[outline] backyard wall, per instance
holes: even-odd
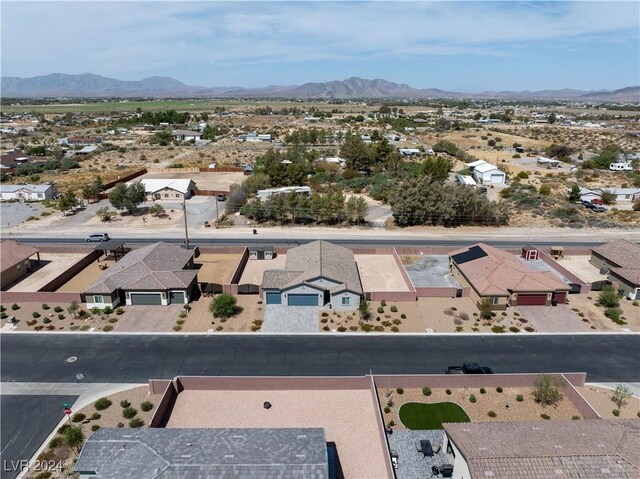
[[[574,274],[562,266],[557,262],[550,256],[544,252],[538,249],[540,259],[554,269],[563,275],[573,283],[579,285],[580,285],[580,293],[583,294],[589,293],[591,290],[591,285],[585,282]]]
[[[101,199],[107,199],[109,194],[105,192],[112,188],[119,183],[126,182],[130,181],[143,175],[147,173],[147,169],[144,168],[140,170],[123,177],[119,178],[116,180],[107,183],[103,185],[103,191],[97,196]]]
[[[430,297],[451,298],[455,298],[457,295],[458,288],[450,287],[416,287],[415,289],[418,297]],[[462,287],[462,297],[468,297],[470,294],[470,287]]]
[[[101,253],[95,250],[93,250],[88,254],[58,276],[44,286],[39,289],[39,292],[51,292],[55,291],[66,283],[90,264],[97,260],[100,257]]]
[[[1,295],[2,297],[2,301],[6,303],[18,303],[22,302],[39,303],[70,303],[74,301],[82,303],[80,293],[68,292],[19,292],[3,291]]]

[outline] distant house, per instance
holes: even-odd
[[[634,202],[640,198],[640,188],[595,188],[589,189],[585,188],[581,188],[580,191],[581,200],[590,201],[594,199],[600,199],[605,192],[612,194],[616,202]]]
[[[195,184],[193,180],[189,179],[143,179],[139,180],[144,186],[148,201],[162,200],[171,201],[180,201],[191,198],[195,190]],[[127,183],[131,184],[132,182]]]
[[[40,184],[36,185],[32,184],[24,184],[20,185],[8,184],[0,184],[0,199],[4,200],[35,201],[42,201],[46,199],[50,199],[57,195],[57,190],[55,185],[51,184]]]
[[[528,422],[453,423],[444,424],[445,435],[442,447],[453,460],[453,479],[517,479],[550,478],[579,479],[632,478],[640,477],[640,420],[612,420],[600,419],[579,421],[563,420]]]
[[[67,137],[66,140],[66,144],[73,146],[79,146],[96,145],[102,143],[102,137]]]
[[[83,147],[83,148],[79,150],[74,152],[76,156],[77,155],[80,155],[89,154],[94,152],[98,149],[98,145],[88,145]]]
[[[470,186],[475,187],[478,185],[475,181],[472,176],[466,175],[462,175],[458,174],[456,178],[459,183],[464,186]]]
[[[537,156],[537,164],[546,168],[558,168],[560,165],[560,161],[555,159],[549,159],[551,158],[543,157],[539,156],[538,158]]]
[[[159,242],[131,251],[104,273],[82,293],[82,297],[88,308],[116,307],[120,304],[135,305],[166,305],[174,303],[185,304],[189,302],[197,285],[197,269],[193,269],[194,265],[194,251],[163,242]]]
[[[198,479],[203,478],[272,478],[291,479],[304,478],[327,479],[337,476],[329,474],[329,468],[335,469],[335,458],[329,456],[324,428],[277,428],[234,428],[216,429],[194,428],[141,428],[132,433],[130,429],[101,428],[87,439],[75,465],[75,471],[82,479],[97,478],[136,478],[140,479],[165,478]]]
[[[273,139],[271,134],[257,134],[254,132],[245,134],[239,136],[239,141],[244,142],[271,142]]]
[[[174,140],[179,141],[198,141],[202,139],[202,133],[198,131],[186,130],[173,130],[172,133]]]
[[[504,310],[509,305],[514,306],[523,305],[550,305],[553,299],[559,303],[564,303],[571,286],[563,282],[558,275],[546,269],[539,268],[540,264],[530,261],[541,261],[525,252],[525,258],[518,258],[513,254],[482,243],[450,252],[450,267],[452,274],[460,284],[471,288],[471,298],[479,305],[484,298],[491,298],[494,310]]]
[[[635,300],[640,299],[640,245],[626,240],[616,240],[592,249],[590,262],[600,270],[608,275],[608,279],[613,282],[617,283],[618,290],[630,299]]]
[[[421,150],[417,148],[401,148],[398,150],[401,155],[409,157],[418,156],[422,154]]]
[[[25,275],[32,270],[31,257],[37,254],[37,261],[40,262],[39,249],[34,247],[18,243],[11,240],[1,240],[0,245],[0,288],[5,288]]]
[[[353,252],[349,249],[324,241],[314,241],[314,242],[288,250],[284,270],[268,270],[264,272],[262,285],[265,304],[282,304],[290,306],[329,306],[335,310],[357,310],[363,292]]]
[[[473,169],[473,175],[475,179],[478,184],[502,184],[506,183],[506,173],[498,168],[498,167],[489,163],[485,162],[477,165]]]
[[[265,201],[269,199],[274,195],[283,194],[295,193],[304,195],[309,196],[311,195],[311,188],[307,186],[289,186],[291,187],[269,188],[271,189],[258,190],[256,195],[261,201]]]
[[[0,156],[0,169],[5,170],[12,170],[18,167],[19,165],[27,163],[29,160],[29,155],[25,152],[21,150],[12,150]]]

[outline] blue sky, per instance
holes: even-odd
[[[1,64],[3,76],[35,76],[54,72],[69,73],[89,72],[120,79],[135,80],[150,76],[169,76],[195,86],[259,86],[300,84],[305,82],[339,80],[354,76],[385,79],[421,88],[437,88],[454,91],[569,89],[613,89],[640,84],[640,2],[452,2],[353,2],[204,2],[108,2],[88,1],[66,2],[1,1]]]

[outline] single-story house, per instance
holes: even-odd
[[[262,284],[263,297],[266,304],[284,304],[290,306],[323,306],[328,305],[335,310],[354,310],[358,308],[363,292],[357,267],[352,250],[324,241],[316,241],[288,250],[284,270],[268,270],[264,272]]]
[[[537,158],[537,164],[541,166],[543,166],[547,168],[558,168],[560,165],[560,161],[555,159],[551,159],[546,157],[542,157],[540,156],[538,157]]]
[[[609,281],[617,284],[618,290],[630,299],[635,300],[640,299],[640,245],[626,240],[621,239],[613,241],[609,243],[592,249],[590,262],[600,270],[607,273]]]
[[[401,148],[398,150],[401,155],[411,157],[416,156],[420,156],[422,153],[421,149],[415,148]]]
[[[101,137],[69,137],[62,140],[66,140],[66,144],[74,146],[78,146],[95,145],[103,142]]]
[[[640,420],[612,420],[601,419],[579,421],[563,420],[524,422],[444,423],[445,435],[442,448],[453,460],[453,479],[517,479],[550,478],[578,479],[635,478],[640,476]]]
[[[506,183],[506,173],[493,164],[485,162],[474,167],[473,170],[473,175],[475,179],[478,184],[502,184]]]
[[[57,190],[55,184],[38,184],[40,185],[28,184],[17,185],[11,184],[2,184],[0,187],[0,199],[5,200],[23,200],[40,201],[53,198],[57,195]]]
[[[98,149],[98,145],[88,145],[83,147],[83,148],[79,150],[74,152],[75,155],[80,155],[89,154],[94,152]]]
[[[129,305],[167,305],[173,303],[185,304],[189,302],[193,292],[197,286],[197,269],[194,269],[194,251],[185,249],[178,246],[162,242],[158,242],[134,250],[127,254],[113,266],[108,269],[91,285],[82,293],[82,297],[88,308],[109,306],[113,308],[122,303]]]
[[[172,133],[174,140],[179,141],[198,141],[202,139],[202,133],[198,131],[186,130],[173,130]]]
[[[269,200],[272,196],[280,194],[286,194],[293,193],[302,194],[307,196],[311,196],[311,188],[307,186],[291,186],[289,187],[272,188],[257,191],[257,198],[263,201]]]
[[[141,179],[140,181],[144,186],[148,201],[163,200],[177,200],[181,201],[190,198],[193,194],[195,190],[195,184],[193,180],[189,179]]]
[[[75,471],[82,479],[97,478],[180,478],[184,479],[250,477],[291,479],[304,478],[330,479],[329,468],[335,469],[336,457],[329,457],[328,446],[323,428],[140,428],[131,433],[131,429],[101,428],[87,439],[75,465]]]
[[[257,134],[254,132],[245,134],[239,136],[239,141],[244,142],[271,142],[273,139],[271,134]]]
[[[640,188],[594,188],[590,189],[584,188],[580,188],[580,194],[581,200],[588,201],[595,199],[600,199],[605,192],[613,194],[616,202],[634,202],[640,199]]]
[[[477,161],[466,163],[465,164],[465,165],[472,173],[476,167],[483,164],[488,163],[484,160],[475,160]]]
[[[550,305],[553,299],[559,303],[565,303],[571,287],[550,271],[532,269],[526,263],[526,259],[520,260],[513,254],[482,243],[463,248],[450,253],[450,267],[452,275],[461,285],[471,287],[471,298],[479,305],[484,298],[491,298],[494,310],[504,310],[507,306],[530,305]]]
[[[18,243],[12,240],[2,240],[0,243],[0,288],[4,288],[16,281],[27,273],[32,269],[31,260],[32,256],[37,255],[37,261],[40,262],[39,249],[34,247]]]
[[[29,162],[29,155],[25,152],[21,150],[12,150],[0,156],[0,169],[6,170],[10,170],[14,169],[20,165]]]

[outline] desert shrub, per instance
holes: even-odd
[[[397,319],[393,319],[392,322],[395,325],[399,325],[403,322],[402,321],[396,318]]]
[[[394,305],[392,305],[390,309],[392,311],[390,312],[396,313],[398,310],[396,306]]]
[[[464,312],[463,312],[459,314],[458,313],[458,317],[464,321],[468,321],[470,319],[468,313]]]
[[[532,394],[535,401],[545,406],[556,405],[562,400],[563,396],[561,391],[562,383],[561,379],[546,375],[541,375],[535,380],[534,387]]]
[[[107,306],[102,309],[102,313],[106,315],[111,314],[113,311],[111,307],[109,306]]]
[[[617,417],[620,415],[620,410],[618,409],[613,409],[612,412],[613,415]]]
[[[400,331],[398,327],[396,326],[392,326],[391,329],[392,332],[398,332]]]
[[[187,313],[186,312],[182,312],[179,314],[179,318],[183,319],[187,317]]]
[[[62,438],[58,436],[52,438],[48,445],[48,447],[52,449],[57,447],[61,445],[62,443]]]
[[[487,414],[488,417],[492,418],[496,418],[497,416],[497,414],[493,411],[489,411]]]
[[[347,328],[344,326],[340,326],[336,329],[338,330],[336,331],[343,332],[347,331]]]
[[[404,389],[402,388],[396,388],[396,392],[400,395],[404,394]]]
[[[109,332],[113,330],[115,328],[110,324],[106,324],[108,325],[103,326],[102,331],[107,332]]]
[[[616,405],[619,410],[628,403],[628,399],[633,395],[630,389],[625,385],[619,384],[614,391],[610,397],[611,401]]]
[[[384,299],[380,301],[382,302],[380,303],[382,307],[386,307],[386,305],[387,305],[385,300]]]
[[[181,325],[177,324],[172,327],[173,331],[176,331],[177,332],[182,330],[183,329]]]
[[[328,317],[329,315],[329,313],[325,311],[326,312],[322,312],[321,315],[323,317]]]
[[[115,311],[116,314],[119,315],[123,314],[125,311],[122,307],[118,307]]]
[[[539,416],[543,419],[545,420],[549,420],[552,418],[547,414],[543,413]]]
[[[406,319],[406,314],[402,313],[400,317],[402,318],[400,319]]]
[[[504,326],[502,326],[494,325],[493,327],[492,325],[491,331],[494,333],[505,333],[505,329]]]
[[[90,418],[92,420],[97,420],[101,419],[101,414],[100,414],[96,412],[92,414]]]
[[[480,394],[486,394],[486,390],[483,386],[481,389],[480,387]]]
[[[114,317],[110,318],[108,320],[109,323],[113,324],[118,322],[118,319]]]
[[[71,421],[75,423],[84,421],[86,419],[86,415],[82,413],[77,413],[72,416]]]
[[[222,293],[213,298],[209,306],[209,310],[213,315],[214,317],[227,318],[231,317],[238,313],[238,310],[236,297],[231,294],[227,293]]]
[[[523,395],[522,394],[518,394],[516,397],[516,401],[518,402],[522,402],[524,399]]]
[[[452,393],[452,391],[450,389],[446,389],[445,392],[447,395],[451,395]]]
[[[612,286],[605,286],[602,290],[599,296],[598,303],[608,308],[614,308],[619,306],[619,297],[617,292],[613,290]]]
[[[524,328],[525,330],[525,331],[529,332],[533,332],[536,330],[533,327],[529,326],[528,326]]]
[[[349,330],[352,331],[356,331],[358,330],[358,326],[354,325],[350,326],[349,325]]]
[[[515,326],[511,326],[510,328],[509,326],[509,331],[514,332],[512,333],[516,333],[520,332],[520,329]]]
[[[0,305],[0,312],[5,312],[6,310],[6,308],[4,306]]]
[[[180,319],[175,322],[179,325],[183,325],[185,322],[185,320],[184,319]]]
[[[431,388],[427,387],[423,387],[422,390],[423,395],[426,396],[431,396],[432,392]]]
[[[43,319],[43,323],[46,324],[51,323],[51,319],[47,317],[46,317],[44,318]]]
[[[475,395],[473,394],[471,394],[469,398],[469,401],[472,403],[476,403],[477,399]]]
[[[390,427],[391,427],[395,426],[395,422],[394,420],[390,420],[387,425]]]
[[[365,332],[370,332],[374,330],[374,326],[371,324],[367,323],[361,326],[361,330]]]
[[[575,415],[570,419],[575,420],[579,420],[582,418],[578,415]]]
[[[18,304],[14,303],[13,305],[12,303],[11,309],[15,311],[16,310],[20,309],[20,306]]]
[[[503,392],[503,388],[500,386],[499,386],[496,388],[496,392],[501,393]]]
[[[42,309],[45,310],[49,310],[50,308],[48,304],[44,303],[41,306]]]
[[[96,424],[93,424],[91,427],[91,431],[94,432],[95,432],[100,429],[100,425]]]
[[[58,428],[57,433],[61,435],[64,435],[72,426],[69,424],[65,424]]]
[[[130,406],[125,408],[124,408],[122,412],[123,417],[127,419],[131,419],[136,416],[138,411],[134,408]]]
[[[140,407],[143,412],[147,412],[152,410],[154,405],[150,401],[146,401],[142,403]]]
[[[57,316],[59,320],[63,320],[65,318],[64,314],[60,313]]]
[[[384,313],[384,308],[381,306],[380,305],[377,309],[377,312],[381,314]]]
[[[143,426],[144,425],[144,421],[141,419],[136,417],[136,418],[131,419],[129,422],[129,427],[132,428],[139,428]]]
[[[390,414],[391,409],[388,407],[384,407],[384,412],[388,414],[389,412]]]
[[[59,313],[63,312],[63,308],[59,306],[55,306],[54,308],[54,312]]]
[[[34,318],[38,318],[42,316],[37,312],[35,310],[33,313],[32,311],[32,317]]]
[[[127,399],[120,401],[120,405],[122,408],[126,408],[131,406],[131,404]]]

